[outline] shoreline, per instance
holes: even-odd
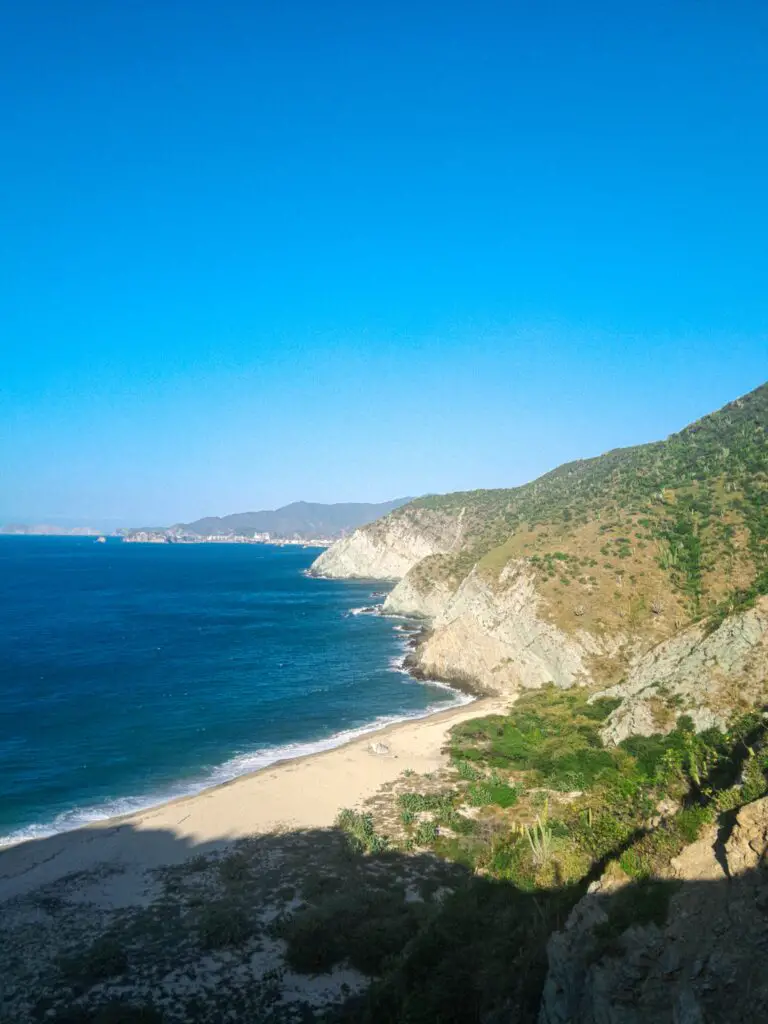
[[[71,875],[100,876],[91,884],[85,882],[87,898],[111,907],[146,902],[154,883],[147,872],[182,862],[197,854],[221,850],[252,835],[330,828],[343,807],[359,807],[407,769],[423,775],[438,769],[448,761],[443,751],[450,727],[469,718],[502,710],[510,701],[486,696],[417,718],[398,721],[373,730],[330,749],[286,759],[186,796],[181,796],[140,811],[103,819],[73,830],[0,848],[0,902],[24,895]],[[375,753],[373,743],[386,746],[386,752]]]
[[[92,805],[59,814],[48,823],[22,826],[0,837],[0,855],[23,844],[43,841],[117,821],[130,819],[180,801],[200,796],[210,791],[254,776],[269,769],[334,751],[367,738],[376,737],[387,730],[467,707],[481,696],[477,691],[463,690],[454,685],[413,675],[409,669],[392,667],[391,671],[408,675],[421,685],[431,685],[455,693],[455,699],[451,703],[427,705],[423,710],[401,715],[382,715],[363,725],[342,730],[327,737],[293,741],[277,747],[266,747],[232,757],[214,768],[210,776],[192,782],[175,792],[171,783],[167,791],[120,797],[113,801],[113,805],[126,804],[126,809],[100,813],[101,805]],[[227,774],[227,769],[238,762],[253,763],[253,766]],[[73,822],[57,828],[55,822],[68,817]]]
[[[455,695],[450,703],[428,704],[421,710],[403,714],[381,715],[369,722],[319,738],[293,741],[277,746],[268,746],[228,758],[212,770],[209,776],[183,783],[170,783],[154,792],[118,797],[106,804],[92,804],[61,812],[48,820],[17,827],[0,836],[0,855],[23,844],[44,841],[85,829],[136,817],[184,799],[192,798],[274,767],[328,752],[396,727],[462,708],[489,694],[470,685],[426,676],[413,663],[414,651],[426,631],[424,623],[412,622],[403,616],[395,615],[388,618],[405,622],[402,633],[396,638],[403,654],[390,659],[390,671],[402,673],[422,686],[432,686]],[[347,614],[367,612],[369,608],[351,609]],[[247,766],[242,771],[234,767],[239,761]],[[381,615],[380,606],[374,606],[376,615]]]
[[[443,752],[450,728],[461,721],[504,709],[509,701],[480,691],[468,683],[426,678],[414,663],[414,654],[429,625],[395,614],[390,619],[401,620],[399,642],[401,657],[390,659],[390,670],[410,677],[415,682],[451,691],[453,699],[446,705],[434,704],[404,716],[381,716],[361,726],[320,739],[296,742],[235,757],[219,765],[210,776],[179,790],[116,799],[116,809],[103,805],[74,809],[44,825],[31,824],[8,834],[0,848],[0,903],[76,877],[84,879],[107,878],[84,898],[109,906],[123,906],[150,901],[156,870],[181,863],[196,855],[220,851],[240,840],[256,836],[332,828],[342,808],[358,809],[407,770],[424,776],[442,767],[448,759]],[[369,608],[353,609],[351,614],[367,612]]]

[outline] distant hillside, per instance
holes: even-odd
[[[411,498],[404,498],[382,503],[347,503],[325,504],[300,501],[292,503],[278,509],[246,512],[220,517],[206,517],[187,524],[181,524],[176,528],[203,536],[232,534],[243,535],[265,532],[276,538],[299,537],[303,539],[316,537],[335,538],[371,522],[408,503]]]

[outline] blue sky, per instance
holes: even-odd
[[[760,0],[651,0],[642,4],[566,0],[385,3],[126,0],[0,0],[0,346],[0,518],[168,522],[295,501],[380,500],[405,494],[520,483],[566,460],[661,437],[768,378],[768,7]]]

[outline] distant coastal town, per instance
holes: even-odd
[[[262,544],[277,546],[327,547],[333,543],[333,538],[274,537],[268,532],[258,532],[251,534],[213,534],[205,536],[179,530],[137,530],[135,531],[122,531],[117,534],[125,543],[162,544],[199,544],[203,543],[228,544]]]

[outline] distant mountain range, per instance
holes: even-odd
[[[276,538],[298,537],[303,538],[335,538],[373,521],[408,502],[411,498],[404,498],[382,503],[345,503],[327,504],[298,501],[274,510],[254,511],[234,514],[222,517],[205,517],[187,524],[179,524],[176,528],[202,536],[219,535],[251,535],[255,533],[267,533]]]
[[[221,517],[211,516],[187,523],[178,523],[170,527],[147,527],[118,531],[125,536],[139,534],[156,535],[160,534],[193,535],[201,537],[220,536],[246,536],[268,533],[273,539],[337,539],[360,526],[365,525],[408,503],[411,498],[403,498],[383,503],[345,503],[327,504],[298,501],[274,510],[265,510],[237,513]]]
[[[170,534],[191,534],[202,537],[214,536],[249,536],[266,533],[276,539],[336,539],[360,526],[365,525],[408,503],[411,497],[380,503],[345,503],[327,504],[298,501],[274,510],[266,510],[238,513],[222,517],[205,517],[190,523],[180,523],[170,527],[145,527],[133,529],[121,529],[116,532],[125,537],[140,533],[155,535]],[[48,524],[30,524],[10,523],[0,527],[0,534],[92,536],[114,532],[94,527],[52,523]]]

